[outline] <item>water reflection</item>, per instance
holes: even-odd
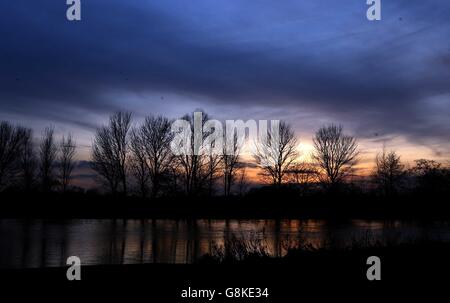
[[[373,221],[355,220],[339,223],[320,220],[128,220],[78,220],[60,221],[38,220],[0,220],[0,267],[39,267],[64,266],[68,256],[74,255],[79,256],[85,265],[104,264],[163,263],[192,263],[202,255],[213,252],[215,248],[223,246],[227,239],[235,237],[250,241],[261,241],[272,256],[283,256],[288,248],[307,243],[319,247],[326,245],[344,246],[354,241],[368,240],[373,241],[390,241],[394,242],[426,238],[450,241],[450,228],[448,223],[437,222],[425,224],[414,222],[392,221]]]

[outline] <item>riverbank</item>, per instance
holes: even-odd
[[[22,298],[29,300],[44,299],[48,301],[67,299],[84,302],[88,298],[114,302],[120,300],[127,302],[141,300],[152,302],[175,302],[179,303],[212,302],[299,302],[312,300],[316,302],[328,301],[365,302],[383,301],[387,298],[402,301],[407,301],[420,295],[425,295],[430,302],[444,297],[448,291],[448,272],[450,272],[450,245],[441,243],[412,243],[398,246],[361,248],[348,250],[326,250],[294,253],[287,257],[279,258],[254,257],[243,261],[219,262],[204,260],[197,264],[184,265],[176,264],[100,265],[81,267],[81,281],[68,281],[66,277],[67,267],[24,269],[0,269],[0,279],[3,293],[11,292],[15,299]],[[267,289],[268,298],[230,298],[223,294],[250,288]],[[366,276],[369,266],[366,259],[371,256],[379,256],[381,263],[381,281],[369,281]],[[211,301],[205,298],[183,298],[182,293],[188,289],[216,291],[217,296]],[[22,290],[17,292],[17,285]]]
[[[450,244],[435,243],[421,244],[416,243],[387,247],[375,247],[344,250],[298,251],[284,258],[252,258],[241,261],[220,263],[206,262],[190,265],[149,264],[137,265],[102,265],[81,267],[81,281],[66,281],[66,268],[14,269],[0,270],[0,275],[4,283],[20,283],[24,286],[30,283],[41,285],[45,289],[63,288],[75,292],[79,290],[95,287],[96,292],[106,291],[111,297],[114,293],[127,290],[135,294],[139,292],[151,300],[155,298],[164,298],[163,302],[190,302],[180,299],[181,291],[189,287],[200,289],[213,289],[224,292],[226,288],[245,288],[252,287],[269,288],[270,300],[256,302],[281,302],[282,299],[293,298],[301,299],[306,295],[314,295],[318,299],[324,297],[329,286],[339,287],[343,294],[351,294],[356,288],[376,290],[381,286],[395,287],[398,291],[400,286],[410,283],[424,287],[425,283],[434,283],[436,288],[442,283],[446,283],[450,265],[448,257],[450,250]],[[375,255],[381,259],[381,281],[367,281],[366,274],[368,267],[367,258]],[[314,294],[319,285],[322,292]]]

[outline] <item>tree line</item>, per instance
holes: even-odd
[[[230,195],[233,187],[238,181],[245,182],[245,169],[242,164],[236,140],[234,140],[233,154],[220,156],[212,153],[174,155],[171,151],[170,144],[174,136],[171,126],[173,121],[163,116],[149,116],[139,125],[132,127],[131,118],[131,113],[120,112],[111,116],[108,125],[99,128],[96,132],[92,148],[92,166],[111,193],[127,195],[129,191],[128,184],[135,183],[135,190],[143,197],[157,197],[163,195],[178,194],[195,195],[206,194],[211,195],[216,193],[219,183],[223,183],[221,191],[223,195]],[[193,115],[185,115],[182,119],[193,122]],[[207,114],[202,114],[202,125],[209,119]],[[204,131],[202,140],[206,138],[209,133]],[[194,140],[193,131],[190,140]]]
[[[249,187],[249,181],[246,175],[246,166],[236,134],[231,134],[232,140],[224,140],[226,152],[221,155],[206,152],[176,155],[171,152],[170,144],[174,136],[171,126],[173,121],[163,116],[148,116],[138,125],[133,125],[131,112],[118,112],[110,116],[108,124],[97,129],[92,143],[91,165],[104,189],[114,195],[124,195],[137,194],[146,198],[176,195],[222,195],[243,194]],[[310,162],[299,161],[298,140],[291,125],[281,120],[279,127],[279,135],[275,136],[269,132],[266,140],[257,144],[253,153],[254,163],[259,169],[259,175],[262,181],[271,184],[274,188],[293,187],[303,194],[319,191],[336,192],[348,187],[357,176],[355,169],[360,154],[357,139],[345,133],[342,126],[332,124],[324,126],[317,130],[313,138],[313,151]],[[46,128],[37,142],[33,140],[32,130],[5,122],[0,122],[0,190],[15,188],[26,191],[39,190],[45,192],[58,191],[67,192],[71,187],[72,175],[75,165],[76,143],[70,133],[56,140],[53,127]],[[434,160],[418,159],[412,168],[406,168],[397,152],[383,150],[376,156],[374,168],[369,179],[369,189],[380,195],[390,196],[412,191],[428,193],[448,192],[450,185],[450,169]],[[193,114],[188,114],[181,118],[193,124]],[[202,125],[208,121],[209,116],[203,112]],[[210,133],[204,131],[202,140],[206,139]],[[193,131],[189,141],[196,140]],[[215,142],[207,142],[212,146]]]
[[[39,190],[45,192],[49,192],[58,188],[64,192],[68,189],[75,163],[76,144],[71,134],[64,135],[59,141],[55,137],[53,127],[47,127],[41,135],[38,142],[34,142],[32,129],[13,125],[8,122],[4,121],[0,123],[0,191],[9,188],[16,188],[23,191]]]

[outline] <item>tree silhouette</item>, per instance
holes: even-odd
[[[131,153],[130,162],[130,168],[133,175],[137,182],[138,187],[140,193],[143,198],[147,197],[149,190],[150,175],[150,171],[149,166],[147,162],[144,139],[140,128],[136,128],[131,131],[130,144]]]
[[[224,135],[224,150],[222,158],[222,163],[224,191],[224,196],[229,196],[231,192],[231,188],[235,181],[239,166],[240,152],[240,147],[238,141],[237,133],[236,132],[228,139],[226,133]],[[245,181],[241,180],[242,184]]]
[[[342,181],[351,172],[352,168],[357,162],[358,150],[357,151],[358,145],[355,138],[344,134],[342,126],[332,125],[321,127],[318,131],[317,131],[313,139],[314,151],[312,157],[317,164],[324,182],[328,183],[332,189],[333,188]]]
[[[42,188],[44,192],[50,192],[55,182],[54,172],[55,162],[57,155],[57,147],[55,143],[54,136],[54,131],[53,127],[47,127],[44,131],[42,136],[40,145],[39,150],[39,169],[41,184]]]
[[[0,190],[2,190],[13,178],[17,172],[20,166],[19,162],[22,152],[25,140],[28,138],[30,131],[22,127],[18,126],[14,126],[7,122],[4,121],[0,123]]]
[[[416,191],[420,193],[435,194],[449,192],[450,176],[450,169],[447,167],[445,167],[440,163],[433,160],[424,159],[420,159],[415,161],[415,166],[411,169],[411,173],[415,180]]]
[[[311,163],[303,162],[298,162],[290,169],[289,174],[289,180],[290,182],[299,186],[302,194],[307,193],[310,189],[311,185],[318,180],[318,174],[317,167]]]
[[[152,197],[155,197],[159,194],[164,175],[167,173],[172,162],[173,156],[170,150],[170,143],[173,137],[173,134],[171,130],[171,121],[163,116],[154,117],[154,115],[146,118],[140,130],[141,139],[146,157],[145,163],[148,165],[149,174],[151,183]]]
[[[32,189],[35,182],[36,176],[37,161],[35,153],[34,148],[32,137],[32,133],[31,129],[26,129],[28,130],[24,133],[23,142],[23,147],[21,151],[20,158],[20,166],[19,179],[24,191],[28,192]]]
[[[63,136],[59,144],[60,148],[59,159],[59,174],[61,187],[63,192],[66,192],[67,188],[70,183],[72,173],[75,165],[74,158],[76,150],[76,144],[70,133],[67,137]]]
[[[248,184],[247,180],[246,167],[244,166],[240,163],[239,168],[240,173],[239,174],[237,177],[238,181],[237,182],[237,186],[238,194],[242,196],[247,190],[249,184]]]
[[[222,156],[214,153],[212,151],[213,146],[214,148],[214,144],[212,144],[210,149],[208,149],[207,153],[208,154],[203,157],[207,157],[206,167],[207,181],[206,179],[207,185],[207,187],[209,196],[212,196],[214,192],[214,189],[216,182],[220,177],[220,165],[222,162]]]
[[[191,129],[190,133],[185,135],[190,136],[184,140],[190,144],[190,146],[186,147],[186,152],[182,153],[176,157],[178,164],[178,168],[183,179],[186,195],[195,195],[200,193],[207,186],[207,182],[210,176],[209,157],[207,153],[205,156],[205,146],[196,146],[195,142],[199,141],[203,142],[211,132],[202,132],[201,137],[197,138],[194,136],[199,135],[194,132],[194,119],[195,112],[192,114],[187,114],[181,118],[189,122]],[[201,112],[202,119],[200,122],[202,129],[209,118],[208,114],[202,111],[196,111],[197,113]]]
[[[268,131],[266,140],[260,140],[256,145],[256,150],[253,156],[256,162],[265,175],[269,177],[274,185],[280,186],[284,180],[288,172],[294,164],[299,154],[297,150],[297,139],[290,125],[282,121],[279,124],[278,132]]]
[[[401,182],[405,175],[404,166],[401,162],[400,158],[395,151],[391,151],[387,153],[384,149],[383,152],[377,155],[376,160],[376,165],[374,175],[374,180],[377,185],[382,192],[386,195],[392,195],[398,192]]]
[[[131,113],[125,112],[118,112],[110,117],[109,125],[97,129],[93,144],[92,145],[92,168],[102,177],[106,180],[109,185],[111,192],[114,194],[118,192],[119,184],[122,184],[122,193],[126,195],[127,193],[127,159],[129,148],[129,133],[131,122]]]

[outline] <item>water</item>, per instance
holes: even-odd
[[[354,241],[365,242],[369,241],[394,242],[427,239],[450,241],[450,222],[440,222],[422,223],[411,221],[376,221],[354,220],[338,223],[333,223],[322,220],[133,220],[67,220],[61,221],[39,220],[1,220],[0,221],[0,268],[20,268],[65,266],[66,258],[72,255],[80,257],[83,265],[115,264],[166,263],[191,263],[207,253],[212,253],[228,239],[233,237],[240,238],[246,241],[263,244],[270,255],[283,256],[289,247],[294,247],[300,244],[309,243],[317,247],[325,245],[344,246],[349,245]]]

